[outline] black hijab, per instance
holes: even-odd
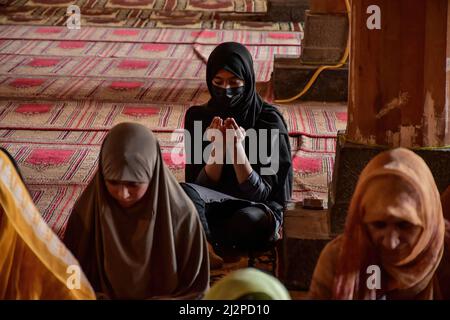
[[[223,118],[232,117],[236,120],[238,124],[246,129],[254,127],[256,120],[261,112],[263,107],[263,102],[256,90],[256,83],[252,57],[246,48],[241,44],[233,42],[226,42],[216,47],[211,54],[208,60],[207,67],[207,72],[206,79],[211,98],[208,103],[208,108],[214,110],[216,114]],[[240,79],[244,80],[245,85],[243,94],[241,94],[239,98],[234,101],[230,107],[222,104],[220,99],[215,94],[212,81],[221,68],[233,74]]]
[[[202,133],[204,133],[214,117],[218,116],[224,119],[231,117],[235,119],[238,125],[246,129],[278,129],[280,137],[280,163],[278,172],[272,176],[262,176],[272,187],[273,193],[270,200],[274,200],[283,206],[290,199],[292,190],[292,177],[291,154],[286,124],[280,112],[274,107],[264,102],[256,91],[256,79],[251,55],[244,45],[234,42],[227,42],[219,45],[213,50],[207,62],[206,79],[211,98],[205,106],[192,107],[188,111],[185,118],[185,129],[189,132],[191,137],[194,138],[194,121],[202,121]],[[220,98],[216,96],[212,81],[221,68],[244,80],[244,92],[229,106],[223,105]],[[187,163],[186,168],[186,182],[194,182],[205,164],[190,164],[194,150],[193,144],[186,144]],[[219,183],[223,188],[219,191],[235,190],[237,181],[232,168],[224,168],[223,176],[228,177]],[[261,164],[252,165],[254,170],[260,174]],[[203,142],[203,150],[210,143]],[[230,177],[225,173],[231,173]]]
[[[206,79],[211,98],[207,104],[207,108],[216,115],[224,119],[232,117],[236,120],[238,124],[246,129],[255,128],[258,121],[265,122],[264,126],[268,129],[281,129],[282,133],[287,134],[286,125],[282,116],[276,108],[265,103],[256,91],[256,79],[252,56],[245,46],[239,43],[233,42],[225,42],[216,47],[211,54],[207,63]],[[233,104],[231,108],[223,105],[220,100],[214,93],[212,81],[221,68],[233,74],[240,79],[244,80],[245,85],[244,92]],[[261,115],[263,116],[260,120]]]

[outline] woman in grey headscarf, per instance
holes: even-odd
[[[208,287],[209,279],[207,244],[195,207],[183,191],[163,162],[158,142],[149,129],[141,125],[129,123],[122,123],[112,128],[101,147],[99,167],[96,175],[78,200],[67,225],[64,242],[79,261],[98,296],[114,299],[135,299],[194,298],[201,297]]]

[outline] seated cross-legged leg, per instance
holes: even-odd
[[[274,229],[274,221],[270,214],[269,214],[260,208],[250,206],[237,210],[226,220],[224,222],[222,229],[222,240],[224,245],[233,247],[240,251],[247,252],[253,250],[260,250],[266,246]]]

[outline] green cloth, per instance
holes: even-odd
[[[242,298],[251,296],[257,300],[257,297],[267,297],[267,299],[278,300],[291,300],[290,296],[287,290],[279,280],[274,277],[254,268],[247,268],[234,271],[225,277],[212,286],[205,296],[204,300],[237,300]]]

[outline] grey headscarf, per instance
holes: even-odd
[[[141,125],[129,123],[122,123],[111,129],[103,144],[100,155],[99,170],[76,204],[67,226],[64,242],[77,258],[95,290],[108,298],[131,299],[164,298],[194,298],[201,295],[208,288],[209,278],[207,243],[194,206],[164,164],[158,142],[149,129]],[[123,209],[106,190],[105,179],[143,183],[149,183],[148,190],[142,199],[131,208]]]

